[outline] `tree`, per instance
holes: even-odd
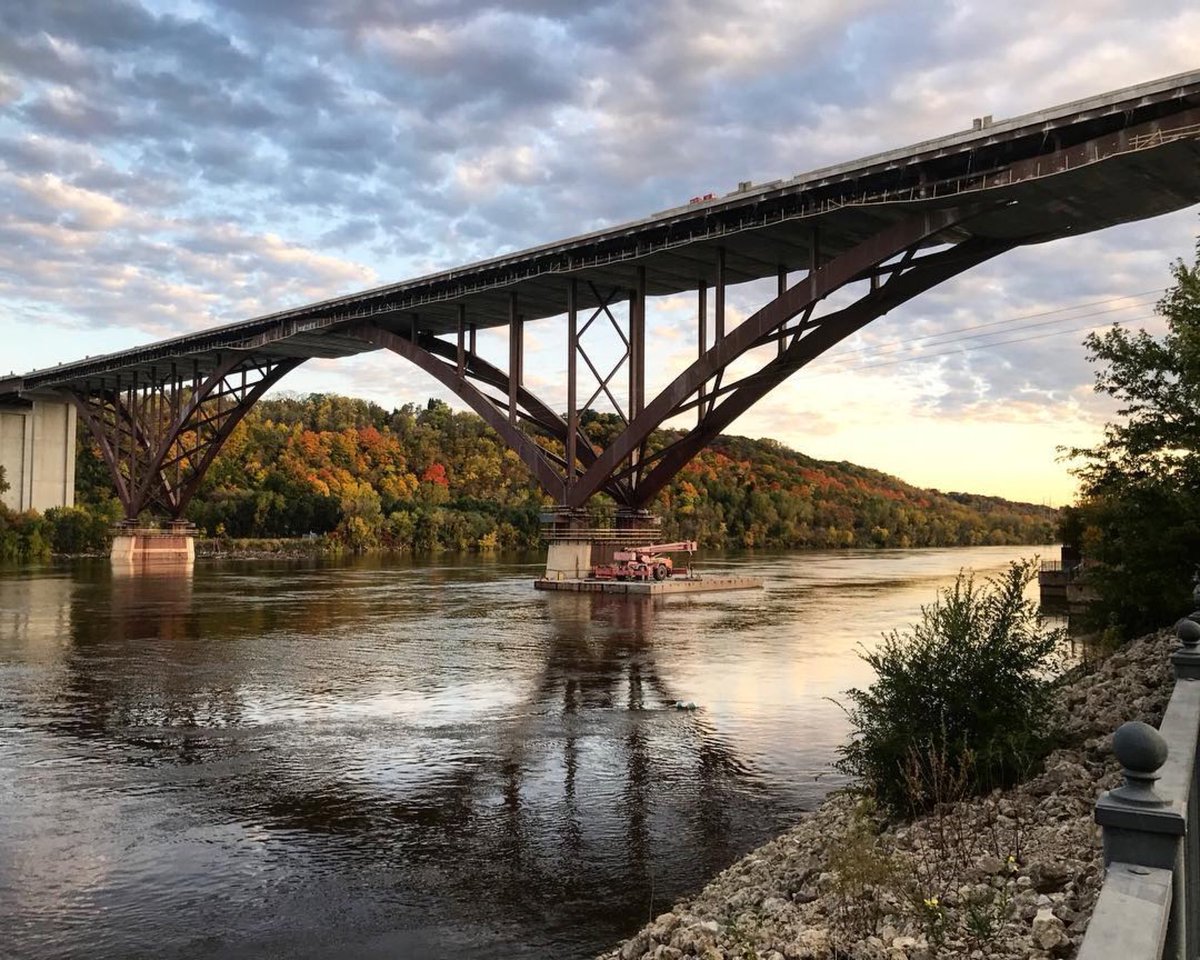
[[[521,458],[477,414],[455,411],[438,399],[389,411],[367,401],[326,394],[280,395],[261,400],[242,419],[204,476],[188,506],[185,516],[204,531],[237,538],[329,534],[356,549],[393,548],[418,552],[487,544],[506,549],[537,547],[544,497]],[[698,539],[705,548],[771,547],[928,546],[978,541],[1045,543],[1052,535],[1054,510],[985,497],[920,490],[871,469],[814,460],[779,443],[725,436],[698,455],[661,494],[653,509],[663,514],[663,540]],[[112,477],[93,440],[81,429],[76,462],[76,501],[107,515],[115,495]],[[606,444],[625,426],[619,415],[587,411],[582,418],[591,439]],[[588,505],[593,526],[613,521],[617,504],[602,494]],[[683,437],[679,430],[658,430],[648,440],[647,457]],[[552,457],[563,457],[562,443],[542,434],[534,438]]]
[[[1172,268],[1174,283],[1156,307],[1167,323],[1167,332],[1159,339],[1140,329],[1135,333],[1116,327],[1086,339],[1091,362],[1104,364],[1096,373],[1095,389],[1118,400],[1120,421],[1106,425],[1103,441],[1095,447],[1072,449],[1069,455],[1084,462],[1076,471],[1082,482],[1078,521],[1074,524],[1087,567],[1086,578],[1099,595],[1092,617],[1129,635],[1171,623],[1186,609],[1200,560],[1200,240],[1194,266],[1177,261]]]
[[[7,492],[9,488],[8,482],[6,481],[4,468],[0,465],[0,494]]]
[[[86,504],[102,504],[116,497],[116,493],[112,477],[106,464],[95,447],[89,432],[80,424],[76,433],[75,495],[77,503]]]

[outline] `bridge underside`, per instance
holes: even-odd
[[[953,235],[957,227],[988,211],[984,204],[915,214],[820,265],[813,264],[793,283],[786,268],[778,272],[776,295],[732,330],[726,329],[722,272],[719,263],[710,319],[707,287],[700,285],[696,300],[697,358],[653,398],[646,399],[645,268],[636,268],[634,288],[601,293],[596,309],[578,309],[580,281],[568,279],[568,410],[560,413],[523,384],[523,325],[514,296],[507,371],[481,357],[465,318],[453,342],[413,327],[401,334],[377,322],[349,324],[340,335],[370,349],[384,349],[418,366],[467,403],[518,453],[541,488],[563,508],[580,508],[600,492],[628,511],[643,511],[689,460],[772,388],[864,325],[936,285],[1014,246],[1012,241],[974,237],[927,248],[930,238]],[[254,402],[303,359],[250,350],[225,351],[211,372],[176,362],[115,376],[90,387],[64,388],[101,451],[130,521],[146,510],[179,518],[219,449]],[[603,448],[587,434],[582,417],[602,396],[617,413],[624,428]],[[624,349],[607,372],[592,360],[581,337],[594,324],[607,324]],[[672,443],[648,450],[651,435],[667,421],[694,415],[694,425]],[[852,303],[818,314],[821,302],[853,285],[862,289]],[[753,371],[730,377],[730,367],[752,353],[760,359]],[[593,388],[585,399],[580,389],[580,366],[590,371]],[[628,309],[614,309],[620,295]]]
[[[725,330],[724,291],[719,270],[710,338],[707,291],[701,286],[697,299],[698,357],[654,398],[645,397],[645,271],[637,268],[623,324],[609,305],[617,296],[614,290],[593,311],[578,310],[579,281],[568,280],[567,411],[559,414],[521,383],[520,319],[513,319],[508,373],[480,358],[467,337],[454,344],[428,334],[401,335],[369,322],[351,328],[352,334],[417,364],[468,403],[521,456],[545,492],[565,508],[581,508],[594,494],[604,492],[621,507],[643,511],[692,457],[766,393],[817,356],[874,319],[942,281],[1012,247],[1012,242],[973,238],[921,253],[925,241],[980,213],[979,207],[914,215],[808,272],[791,285],[786,270],[779,270],[777,295],[732,330]],[[616,364],[606,371],[596,366],[583,346],[581,334],[597,322],[611,325],[624,348]],[[623,423],[623,429],[604,447],[597,446],[581,426],[581,414],[604,395]],[[646,448],[652,433],[669,420],[691,413],[696,423],[680,439],[652,451]],[[864,280],[867,289],[848,306],[817,316],[817,307],[832,294]],[[758,369],[735,378],[726,375],[734,363],[763,346],[769,348]],[[580,359],[591,373],[592,393],[580,403]]]
[[[630,511],[644,510],[692,457],[772,388],[863,326],[932,287],[1008,249],[1172,211],[1200,201],[1200,72],[1110,94],[784,181],[693,204],[637,222],[460,269],[0,382],[0,395],[70,397],[103,454],[130,520],[146,509],[179,517],[232,429],[268,388],[306,359],[387,350],[418,366],[480,414],[524,460],[538,484],[556,504],[578,509],[600,492]],[[653,397],[646,396],[646,322],[648,297],[694,293],[696,358]],[[566,410],[536,395],[524,378],[525,326],[551,316],[566,324]],[[728,286],[768,276],[775,279],[774,294],[736,326],[725,315]],[[507,363],[491,363],[476,349],[479,329],[507,328]],[[598,408],[617,412],[622,428],[602,444],[587,432],[587,413]],[[652,434],[667,422],[691,424],[683,435],[660,447]],[[591,347],[602,330],[609,336],[609,350]]]

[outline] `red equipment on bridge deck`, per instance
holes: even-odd
[[[662,581],[677,574],[673,560],[664,554],[687,551],[690,559],[683,572],[691,576],[690,556],[697,548],[696,541],[675,542],[632,547],[614,552],[612,564],[598,564],[593,569],[592,575],[594,579],[607,580],[649,580]]]

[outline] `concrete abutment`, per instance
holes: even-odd
[[[115,532],[110,556],[113,568],[129,572],[145,571],[188,570],[193,566],[195,558],[195,526],[181,522],[172,522],[165,528],[137,526],[122,526]]]
[[[0,502],[15,512],[73,506],[75,499],[76,410],[71,403],[39,397],[0,404],[0,465],[3,469],[8,490],[0,495]]]

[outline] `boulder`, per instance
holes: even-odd
[[[1062,890],[1074,875],[1075,871],[1074,865],[1060,861],[1049,861],[1031,864],[1028,871],[1029,876],[1032,881],[1034,889],[1041,893],[1048,893]]]
[[[623,944],[620,951],[620,960],[637,960],[647,952],[650,942],[650,935],[648,930],[642,930]]]
[[[1064,955],[1071,948],[1071,940],[1061,919],[1056,916],[1050,908],[1043,908],[1038,910],[1032,922],[1031,935],[1033,942],[1041,949],[1053,955]]]
[[[786,960],[823,960],[830,955],[832,944],[829,932],[823,929],[815,928],[810,928],[801,931],[794,941],[786,946],[785,953]]]

